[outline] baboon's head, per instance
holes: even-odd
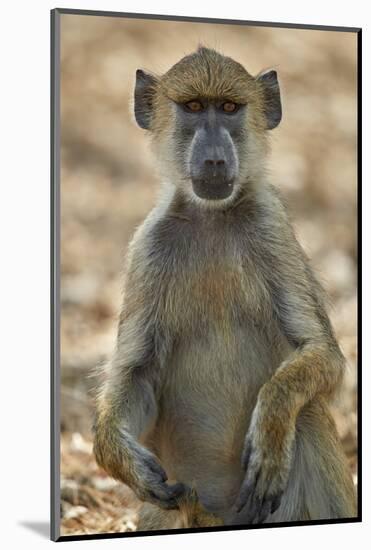
[[[183,58],[161,77],[154,76],[138,70],[136,76],[135,99],[135,117],[139,126],[152,132],[153,144],[164,178],[174,184],[187,196],[209,206],[220,206],[230,203],[255,178],[262,173],[267,149],[267,131],[276,127],[281,119],[281,106],[279,86],[276,71],[268,71],[253,78],[239,63],[208,48],[200,47],[196,52]]]

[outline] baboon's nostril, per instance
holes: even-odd
[[[206,159],[208,160],[205,160],[205,164],[210,166],[219,165],[224,165],[225,163],[225,161],[221,159],[219,160]]]

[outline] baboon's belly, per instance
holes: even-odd
[[[215,334],[201,340],[197,338],[179,345],[168,368],[164,391],[166,398],[160,404],[160,413],[153,439],[156,452],[170,477],[195,487],[203,504],[212,511],[224,511],[232,505],[243,477],[240,461],[244,439],[260,387],[271,375],[276,366],[267,342],[256,332],[248,337],[243,330],[234,333],[229,340]]]

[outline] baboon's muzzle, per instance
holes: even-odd
[[[233,190],[235,177],[237,172],[237,160],[232,140],[229,133],[225,130],[219,129],[210,129],[204,128],[195,134],[192,145],[192,151],[190,161],[190,168],[192,184],[194,193],[200,198],[210,200],[217,200],[224,199],[230,196]]]
[[[197,196],[204,199],[213,200],[224,199],[231,195],[233,188],[233,180],[227,180],[226,170],[222,168],[213,170],[207,169],[201,177],[197,178],[192,178],[192,184],[193,190]]]

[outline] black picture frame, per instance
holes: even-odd
[[[64,541],[117,538],[201,532],[229,531],[315,525],[362,522],[362,368],[362,214],[362,32],[362,28],[305,24],[284,23],[192,17],[90,10],[57,8],[51,11],[51,133],[50,137],[51,173],[51,230],[50,241],[51,263],[51,427],[50,435],[51,447],[51,540],[56,541]],[[244,25],[258,27],[270,27],[356,33],[357,37],[357,216],[357,238],[358,260],[357,287],[358,310],[357,315],[357,342],[358,354],[357,373],[358,379],[357,390],[358,394],[357,405],[358,425],[357,430],[358,452],[358,512],[357,517],[351,518],[289,522],[243,526],[230,526],[177,529],[155,531],[94,534],[60,536],[60,529],[60,333],[60,179],[60,19],[63,14],[97,17],[110,17],[155,20],[177,21],[235,25]]]

